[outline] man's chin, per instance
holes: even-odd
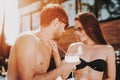
[[[55,41],[59,41],[61,37],[53,37],[54,42]]]

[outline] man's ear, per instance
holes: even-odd
[[[56,17],[53,21],[54,25],[57,25],[59,23],[59,19],[57,18]]]
[[[52,21],[52,26],[54,29],[58,29],[57,28],[59,24],[59,20],[60,19],[56,18]]]

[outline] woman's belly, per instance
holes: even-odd
[[[102,77],[98,76],[94,76],[88,75],[89,76],[78,75],[80,76],[75,76],[76,80],[102,80]]]
[[[74,72],[76,80],[102,80],[103,78],[103,72],[99,72],[94,70],[84,70],[80,71],[82,70],[77,70],[76,72],[75,70],[75,74]]]

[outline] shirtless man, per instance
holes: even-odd
[[[17,39],[14,45],[12,46],[9,59],[8,68],[7,80],[55,80],[58,76],[62,76],[62,78],[67,78],[70,72],[74,69],[75,69],[74,65],[80,64],[78,63],[67,63],[64,61],[61,62],[59,54],[57,48],[57,44],[52,40],[53,38],[56,39],[60,38],[61,35],[64,30],[65,26],[68,25],[68,17],[65,11],[60,5],[56,4],[50,4],[48,5],[42,9],[40,16],[40,25],[41,29],[37,31],[28,33],[21,34]],[[53,56],[56,64],[57,68],[51,71],[47,72],[47,70],[49,66],[51,56]]]

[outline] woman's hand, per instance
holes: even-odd
[[[52,52],[55,52],[52,54],[55,55],[59,53],[58,50],[57,43],[55,41],[51,40],[50,39],[49,43],[52,48]],[[55,53],[56,54],[54,54],[54,53]]]
[[[61,62],[61,60],[58,50],[57,43],[55,41],[51,40],[50,39],[49,43],[52,48],[52,54],[54,58],[56,66],[56,67],[60,66]]]

